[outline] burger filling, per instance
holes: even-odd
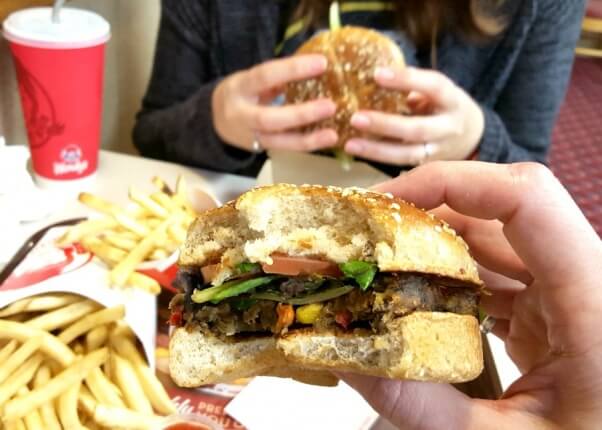
[[[455,281],[422,274],[395,272],[379,272],[375,264],[362,261],[352,261],[338,265],[320,260],[282,257],[275,258],[272,265],[244,263],[238,265],[230,279],[218,286],[212,286],[210,282],[215,275],[216,266],[207,266],[200,270],[181,269],[175,282],[181,292],[171,302],[172,315],[171,324],[178,326],[193,322],[204,331],[223,337],[248,334],[281,334],[296,328],[311,327],[318,331],[335,329],[347,331],[365,329],[378,333],[386,331],[387,325],[397,318],[405,316],[415,311],[444,312],[478,316],[479,291],[474,286],[459,284]]]

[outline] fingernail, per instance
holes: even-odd
[[[357,153],[361,152],[362,148],[362,143],[357,140],[351,139],[346,143],[345,148],[346,151],[352,153]]]
[[[384,67],[377,67],[375,71],[375,78],[377,79],[386,80],[390,80],[394,78],[394,73],[392,69]]]
[[[351,125],[358,128],[364,128],[369,126],[370,124],[370,119],[367,115],[359,113],[356,113],[352,115],[351,120]]]

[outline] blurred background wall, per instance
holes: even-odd
[[[160,12],[159,0],[72,0],[67,5],[96,11],[111,23],[112,37],[108,45],[106,54],[102,143],[102,148],[123,152],[135,152],[131,139],[131,133],[135,116],[146,88],[151,69]],[[26,138],[13,65],[6,41],[0,37],[0,135],[4,135],[9,144],[26,144]],[[8,12],[19,8],[52,3],[44,0],[0,0],[0,19],[4,19]]]

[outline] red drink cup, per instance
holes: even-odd
[[[3,23],[4,35],[9,42],[14,59],[31,155],[32,166],[38,185],[49,185],[71,183],[75,180],[92,177],[97,168],[100,137],[105,44],[110,37],[110,24],[100,16],[92,12],[71,8],[63,8],[60,13],[60,22],[52,23],[52,8],[31,8],[12,13]]]

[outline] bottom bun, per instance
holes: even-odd
[[[434,312],[416,312],[390,322],[388,333],[359,335],[355,333],[315,332],[311,329],[295,330],[281,337],[257,337],[239,340],[225,341],[213,336],[207,336],[194,327],[175,329],[170,341],[170,374],[175,383],[185,388],[230,381],[238,378],[265,375],[290,377],[319,385],[333,385],[336,380],[329,375],[330,371],[342,372],[346,371],[388,378],[457,383],[475,379],[483,370],[483,360],[481,340],[478,321],[473,316]]]

